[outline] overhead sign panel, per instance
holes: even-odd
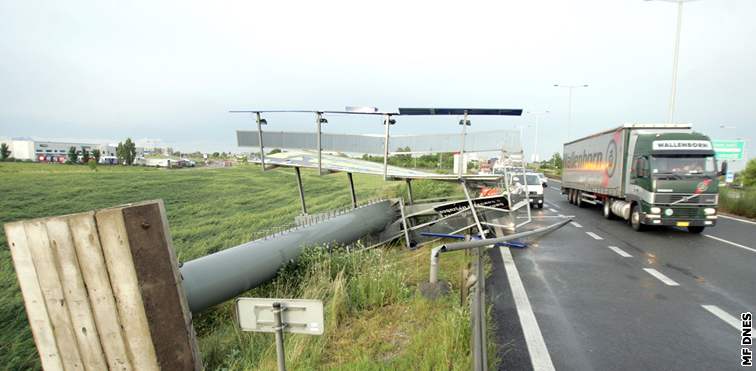
[[[714,148],[716,158],[723,160],[742,160],[744,156],[745,141],[741,140],[712,140],[712,144]]]
[[[425,153],[458,152],[460,147],[460,134],[433,134],[431,135],[402,135],[392,136],[389,141],[390,153]],[[340,134],[321,133],[322,151],[336,152],[383,155],[384,151],[384,137],[372,135]],[[505,150],[509,152],[518,152],[522,149],[519,140],[519,132],[510,130],[492,131],[467,133],[465,137],[465,152],[481,152]],[[311,132],[286,132],[262,131],[263,143],[266,148],[317,150],[316,134]],[[240,147],[259,147],[259,137],[257,131],[251,131],[237,130],[237,142]]]
[[[522,109],[509,109],[465,108],[399,108],[399,115],[463,115],[466,113],[469,115],[486,115],[509,116],[518,116],[522,115]]]

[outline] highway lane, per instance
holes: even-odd
[[[546,192],[546,207],[533,215],[574,215],[576,224],[567,226],[526,249],[511,252],[555,369],[581,370],[632,369],[667,369],[674,370],[737,369],[739,364],[739,332],[727,321],[745,311],[753,311],[756,307],[756,253],[703,235],[692,235],[680,230],[661,229],[638,233],[619,220],[604,220],[598,208],[581,209],[569,204],[552,188]],[[501,252],[494,248],[490,254],[494,268],[487,289],[493,307],[497,341],[501,346],[502,369],[530,369],[531,361],[507,278],[504,272]],[[750,247],[755,244],[756,225],[721,218],[720,225],[703,233]],[[547,224],[556,219],[547,218],[534,223]]]

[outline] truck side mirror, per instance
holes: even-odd
[[[728,165],[727,161],[723,161],[721,164],[721,169],[718,175],[721,176],[727,175]]]

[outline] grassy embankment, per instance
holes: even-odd
[[[748,187],[741,189],[734,189],[722,187],[720,191],[719,205],[721,210],[730,213],[750,218],[756,218],[756,187]]]
[[[467,263],[463,254],[450,254],[442,259],[441,276],[453,283],[453,294],[436,301],[425,300],[418,292],[417,285],[428,278],[428,247],[410,252],[398,246],[351,254],[337,250],[329,255],[312,249],[296,264],[285,268],[287,274],[244,295],[263,297],[297,297],[322,299],[326,307],[326,334],[320,337],[288,336],[286,342],[288,364],[291,369],[469,369],[469,311],[458,300],[459,271]],[[0,169],[0,222],[77,212],[132,202],[160,198],[165,201],[172,236],[179,260],[185,261],[248,241],[257,231],[289,223],[300,212],[293,171],[284,169],[262,173],[256,168],[163,170],[147,168],[101,167],[95,173],[84,166],[2,163]],[[235,329],[231,302],[226,302],[196,317],[194,323],[199,335],[200,349],[207,369],[275,369],[275,351],[271,334],[243,333]],[[0,234],[0,364],[6,369],[31,369],[39,366],[4,235]],[[337,174],[320,177],[305,170],[304,178],[309,210],[316,213],[350,204],[346,176]],[[358,199],[398,195],[403,188],[376,177],[355,175]],[[412,187],[418,198],[456,192],[455,186],[418,182]]]

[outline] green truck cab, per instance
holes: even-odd
[[[565,144],[562,191],[572,203],[581,206],[587,204],[602,205],[604,216],[609,219],[619,217],[628,221],[635,230],[642,230],[649,225],[682,227],[693,233],[701,233],[706,227],[715,226],[717,219],[718,187],[718,176],[726,171],[726,163],[722,163],[722,170],[718,172],[710,137],[693,131],[690,125],[676,124],[629,124]]]

